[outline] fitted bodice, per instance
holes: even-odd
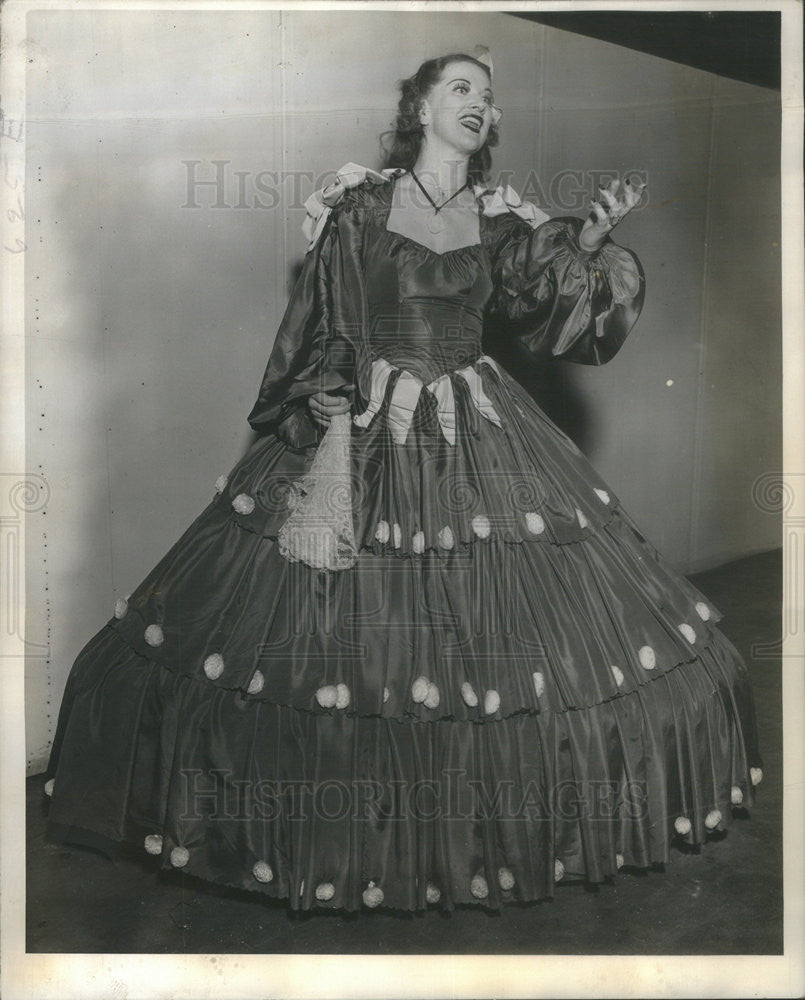
[[[249,423],[256,430],[274,432],[295,449],[316,445],[319,430],[308,416],[304,400],[315,392],[354,389],[353,403],[361,414],[374,396],[377,372],[402,369],[424,386],[469,366],[481,358],[482,321],[487,313],[516,324],[511,333],[536,359],[562,358],[584,364],[604,364],[618,351],[643,306],[644,284],[642,269],[632,253],[607,239],[597,254],[586,253],[577,244],[583,221],[572,217],[549,219],[534,206],[520,201],[512,188],[473,189],[478,205],[477,241],[438,252],[420,242],[412,219],[393,214],[394,180],[350,163],[327,189],[314,193],[306,203],[305,234],[309,241],[304,265],[283,318]]]
[[[493,289],[488,253],[480,242],[440,254],[408,237],[386,229],[388,210],[375,213],[369,228],[365,250],[366,284],[370,323],[370,347],[373,358],[382,358],[428,382],[444,373],[468,365],[480,356],[484,307]]]

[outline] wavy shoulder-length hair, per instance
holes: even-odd
[[[462,53],[453,53],[425,61],[414,75],[400,82],[400,96],[394,129],[381,134],[381,145],[385,167],[390,168],[400,167],[408,171],[414,166],[419,155],[424,133],[420,118],[421,101],[428,96],[435,84],[439,82],[446,67],[453,62],[470,62],[480,67],[491,78],[489,67],[473,57]],[[470,157],[468,165],[468,179],[472,184],[488,184],[492,161],[490,149],[499,143],[498,126],[491,125],[483,146]]]

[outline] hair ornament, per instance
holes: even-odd
[[[486,46],[480,44],[475,46],[473,54],[477,61],[482,63],[489,68],[490,79],[493,74],[493,65],[489,48]]]

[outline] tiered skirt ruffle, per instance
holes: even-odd
[[[751,804],[760,766],[751,691],[744,663],[715,625],[721,614],[650,546],[585,459],[507,375],[487,370],[482,378],[501,425],[481,417],[458,377],[455,381],[457,443],[447,443],[424,393],[403,446],[391,442],[382,407],[368,428],[354,428],[352,439],[354,521],[361,554],[353,569],[328,574],[282,558],[276,542],[289,485],[309,467],[311,454],[294,452],[272,437],[261,438],[218,488],[215,499],[79,656],[68,681],[49,770],[53,783],[51,834],[80,839],[82,829],[113,841],[133,841],[162,862],[205,879],[290,900],[292,908],[388,906],[407,910],[472,902],[493,906],[551,896],[557,879],[578,876],[596,883],[627,867],[667,861],[674,840],[696,845],[729,823],[733,806]]]

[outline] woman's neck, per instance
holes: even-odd
[[[466,185],[468,173],[468,158],[452,149],[437,149],[424,142],[413,168],[414,172],[427,189],[438,188],[438,193],[443,197],[449,196]]]

